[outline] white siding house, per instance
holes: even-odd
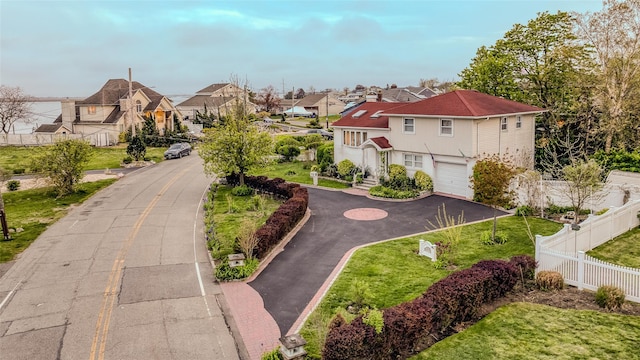
[[[334,159],[337,164],[345,158],[368,170],[376,180],[386,175],[388,164],[400,164],[406,167],[410,176],[420,169],[430,175],[434,181],[434,191],[466,198],[473,196],[469,181],[476,159],[493,154],[513,156],[519,166],[533,167],[535,124],[535,116],[545,110],[540,108],[469,90],[458,90],[412,103],[392,103],[372,102],[364,103],[334,123]]]

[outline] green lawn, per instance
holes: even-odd
[[[412,359],[417,360],[436,359],[440,360],[487,359],[610,359],[640,359],[640,317],[628,316],[585,310],[572,310],[560,309],[544,305],[525,303],[514,303],[499,308],[466,330],[435,344]]]
[[[363,282],[371,294],[368,304],[383,309],[416,298],[426,290],[430,285],[446,276],[454,270],[435,269],[430,259],[417,255],[418,239],[424,239],[434,243],[440,240],[443,235],[440,231],[392,241],[361,248],[354,254],[303,328],[301,332],[309,344],[305,347],[312,356],[319,356],[319,346],[318,337],[323,333],[322,329],[333,316],[339,312],[344,313],[344,309],[354,300],[353,286],[356,280]],[[533,255],[534,247],[526,232],[526,225],[521,217],[512,216],[498,219],[498,229],[508,234],[508,242],[502,245],[482,246],[478,234],[492,228],[492,220],[464,226],[456,260],[458,269],[466,268],[480,260],[501,258],[507,259],[515,255],[524,254]],[[561,224],[530,217],[529,222],[534,234],[550,235],[562,228]]]
[[[255,229],[263,225],[268,217],[282,204],[282,200],[268,196],[263,195],[245,196],[233,196],[231,193],[231,188],[227,186],[219,186],[214,198],[213,209],[213,225],[215,228],[215,238],[218,245],[212,249],[212,256],[217,259],[224,258],[228,255],[234,253],[234,244],[242,226],[247,225],[246,221],[249,221]],[[255,196],[261,197],[262,201],[260,204]],[[210,241],[210,246],[214,243]]]
[[[70,206],[81,203],[98,191],[116,181],[115,178],[93,182],[79,184],[77,193],[58,198],[51,187],[3,193],[8,224],[9,228],[21,228],[25,231],[12,234],[13,240],[5,241],[0,241],[0,263],[12,260],[14,256],[25,249],[48,227],[66,214]]]
[[[588,252],[589,255],[604,261],[623,266],[636,268],[640,268],[640,229],[636,228],[611,240],[604,244]]]
[[[305,167],[305,162],[295,161],[294,162],[276,163],[271,165],[265,169],[262,169],[251,174],[252,175],[263,175],[272,178],[278,177],[290,182],[305,184],[313,184],[313,181],[309,174],[311,165],[315,165],[315,163],[308,163]],[[318,181],[318,185],[324,187],[342,189],[350,187],[350,185],[337,181],[319,178]]]
[[[0,168],[16,173],[22,172],[26,173],[30,173],[29,165],[37,147],[2,146],[0,149]],[[93,148],[93,154],[89,162],[84,170],[97,170],[119,168],[122,161],[126,156],[126,145],[121,145],[105,148]],[[166,148],[147,148],[147,157],[154,161],[159,162],[163,160],[163,154]]]

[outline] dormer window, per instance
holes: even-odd
[[[137,113],[141,113],[142,111],[142,105],[140,100],[136,100],[136,109]]]

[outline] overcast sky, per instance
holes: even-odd
[[[420,79],[437,78],[443,81],[455,81],[459,72],[468,66],[478,47],[491,45],[516,23],[525,23],[543,11],[600,11],[601,1],[562,0],[558,1],[531,0],[489,1],[481,0],[343,1],[152,1],[66,1],[0,0],[0,85],[20,86],[27,95],[87,97],[95,92],[110,78],[128,78],[128,68],[132,68],[133,79],[166,95],[191,94],[213,83],[228,82],[234,74],[256,91],[271,84],[282,92],[283,84],[287,92],[293,87],[307,89],[311,86],[317,89],[394,84],[400,86],[417,85]]]

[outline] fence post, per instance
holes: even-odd
[[[535,270],[537,275],[539,264],[540,266],[540,254],[542,239],[542,235],[535,234],[535,251],[534,258],[537,263],[538,261],[538,265]]]
[[[584,275],[585,267],[584,269],[585,252],[583,251],[578,251],[578,265],[577,263],[578,269],[578,280],[577,278],[578,284],[578,290],[583,290],[584,279]]]

